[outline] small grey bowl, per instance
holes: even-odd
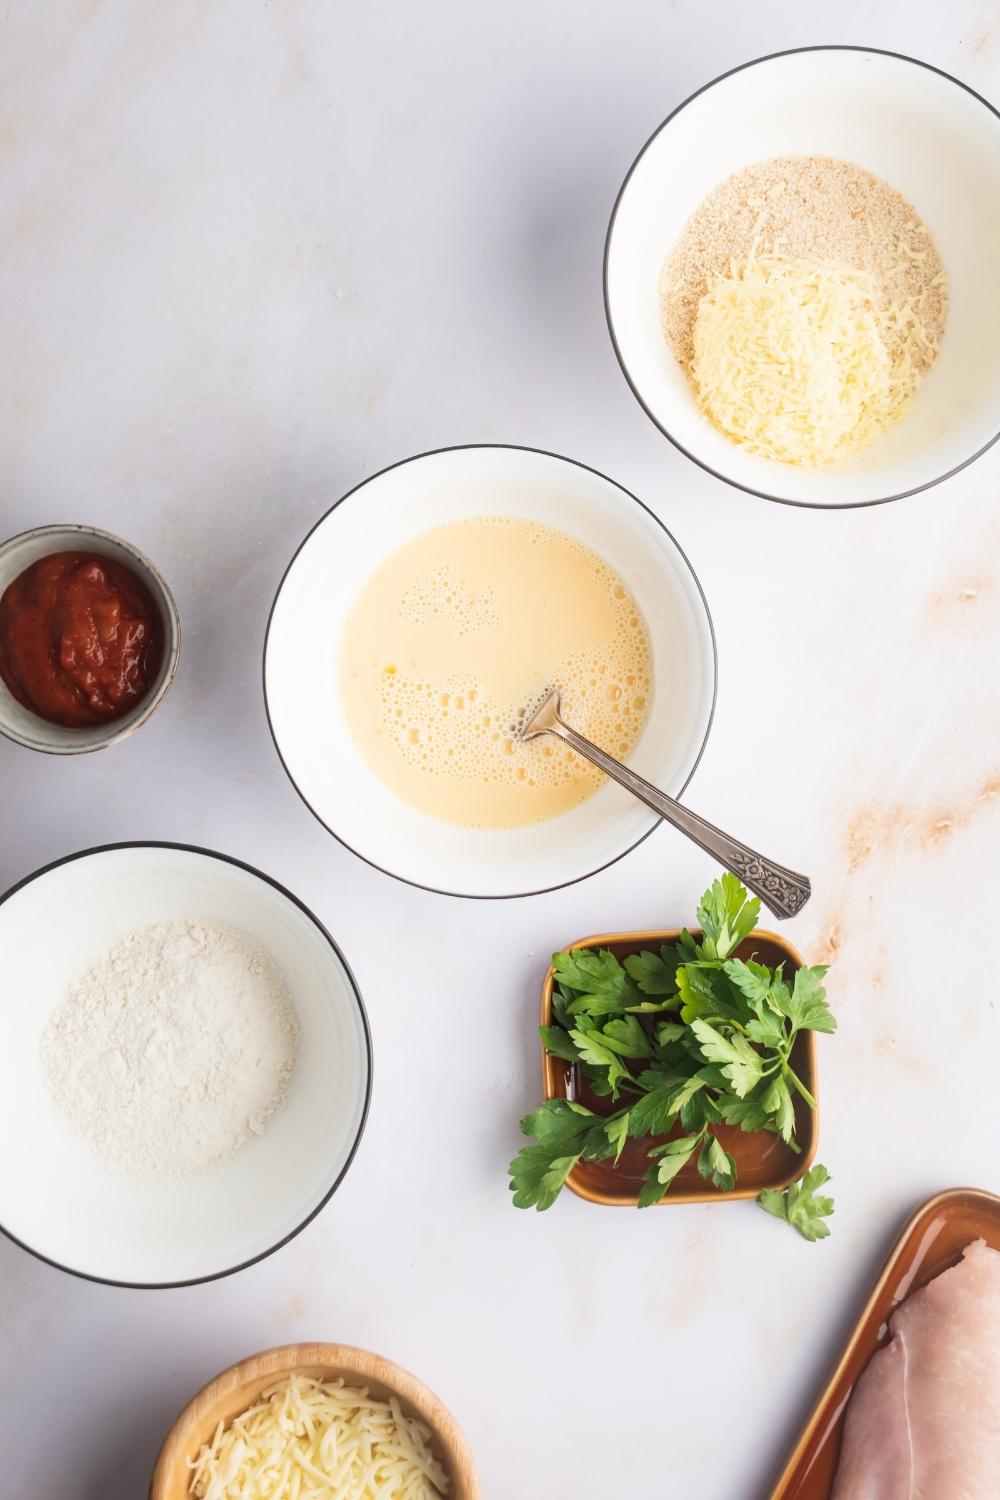
[[[124,539],[94,527],[78,524],[54,525],[35,527],[0,543],[0,598],[13,580],[40,558],[63,551],[81,551],[111,558],[132,570],[145,585],[159,608],[163,629],[163,655],[160,668],[149,692],[131,711],[110,722],[83,728],[69,728],[48,722],[20,704],[0,678],[0,733],[28,749],[55,754],[78,754],[106,748],[124,739],[150,718],[166,694],[174,678],[180,651],[180,627],[176,604],[161,574],[147,557]]]

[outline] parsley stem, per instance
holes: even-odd
[[[790,1066],[786,1062],[785,1069],[790,1080],[795,1088],[811,1109],[816,1110],[816,1102],[814,1098],[801,1081]]]

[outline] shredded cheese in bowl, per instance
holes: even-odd
[[[916,309],[879,296],[871,277],[844,264],[769,252],[731,264],[728,274],[717,276],[700,300],[694,325],[691,374],[702,410],[723,433],[748,450],[768,459],[803,466],[819,466],[861,450],[903,415],[919,379],[923,361],[915,363],[914,350],[929,343]]]
[[[430,1449],[431,1431],[419,1420],[404,1414],[396,1397],[383,1401],[371,1396],[366,1389],[294,1375],[263,1392],[260,1400],[227,1426],[220,1423],[212,1439],[189,1464],[192,1471],[190,1493],[199,1500],[438,1500],[449,1492],[449,1475]]]

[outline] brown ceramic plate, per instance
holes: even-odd
[[[887,1336],[886,1325],[890,1314],[904,1299],[960,1260],[964,1248],[980,1237],[992,1248],[1000,1251],[1000,1198],[975,1189],[953,1189],[932,1197],[912,1216],[894,1247],[857,1322],[841,1358],[811,1414],[803,1432],[771,1496],[771,1500],[829,1500],[839,1458],[845,1408],[855,1381]]]
[[[729,1192],[720,1192],[702,1179],[693,1161],[680,1170],[660,1206],[755,1198],[764,1188],[781,1189],[798,1179],[812,1162],[818,1142],[818,1114],[797,1097],[795,1102],[796,1138],[801,1148],[797,1155],[779,1137],[768,1132],[743,1132],[737,1127],[718,1126],[719,1141],[735,1160],[738,1184]],[[647,1165],[648,1139],[627,1142],[617,1165],[607,1161],[579,1162],[567,1178],[567,1185],[577,1195],[593,1203],[614,1206],[635,1206]],[[543,1052],[543,1083],[545,1099],[573,1097],[602,1115],[617,1107],[590,1092],[574,1065]],[[619,960],[643,950],[676,943],[681,930],[671,930],[601,935],[582,939],[569,946],[574,949],[609,949]],[[754,931],[735,952],[744,960],[754,954],[769,967],[783,962],[788,975],[803,966],[800,953],[783,939],[766,931]],[[791,1059],[793,1068],[815,1100],[817,1094],[814,1033],[803,1032],[796,1040]],[[542,987],[541,1023],[551,1025],[555,971],[550,967]]]

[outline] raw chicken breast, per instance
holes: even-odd
[[[962,1261],[905,1300],[889,1319],[892,1340],[874,1355],[855,1385],[846,1414],[843,1447],[831,1500],[997,1500],[1000,1495],[1000,1255],[980,1240],[966,1247]]]

